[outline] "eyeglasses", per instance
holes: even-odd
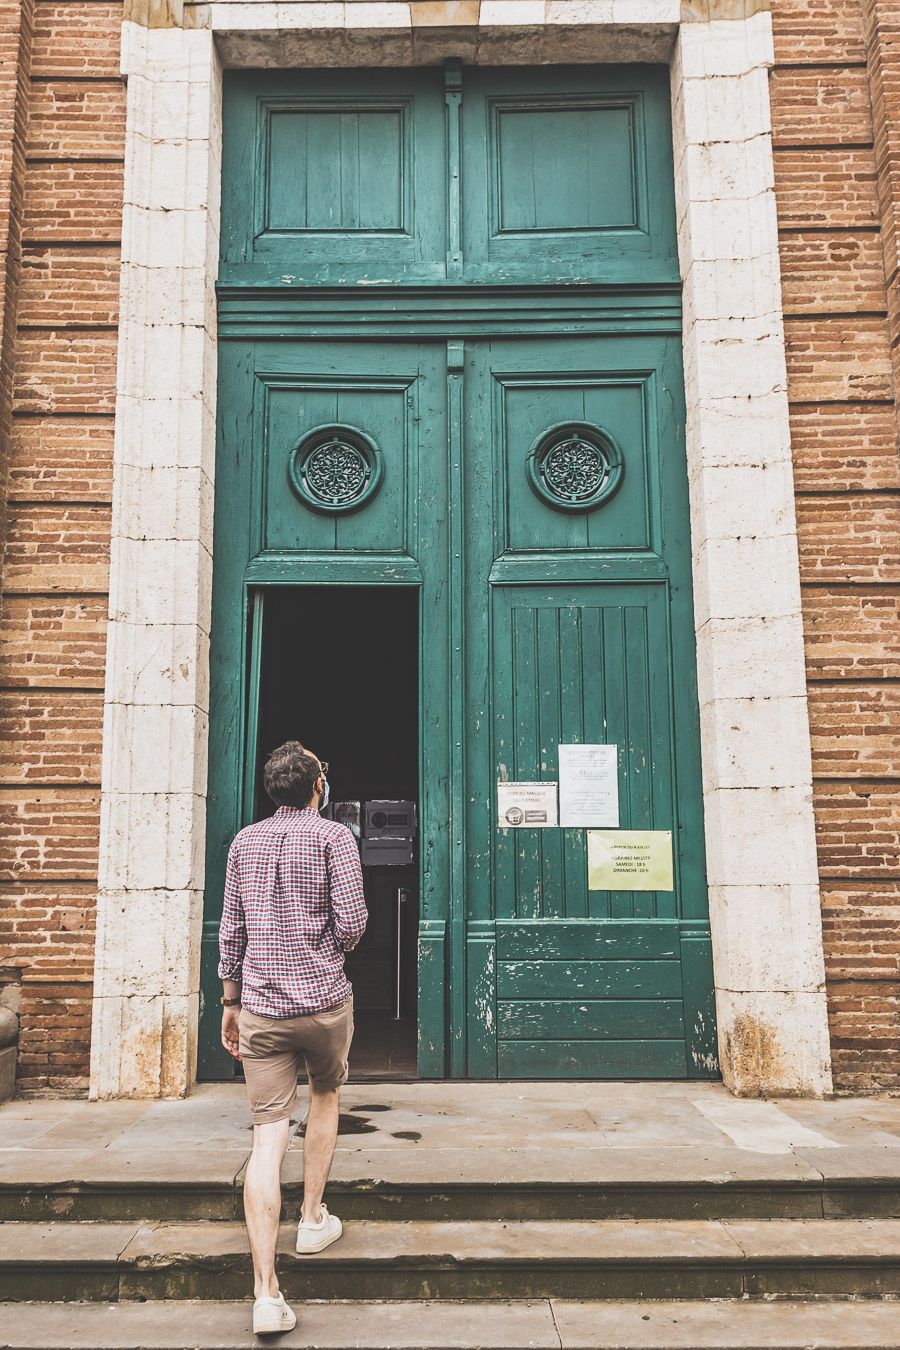
[[[327,777],[329,770],[329,761],[320,761],[320,776]]]

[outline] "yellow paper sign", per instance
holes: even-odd
[[[589,830],[587,834],[588,848],[588,890],[672,891],[674,887],[673,872],[672,831],[661,831]]]

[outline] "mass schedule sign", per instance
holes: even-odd
[[[619,823],[618,778],[618,747],[613,744],[559,744],[559,824],[570,828],[617,827]]]

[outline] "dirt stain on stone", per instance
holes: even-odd
[[[760,1096],[779,1086],[782,1056],[774,1029],[762,1020],[747,1013],[738,1015],[724,1036],[724,1057],[723,1072],[733,1085],[733,1090],[741,1096]]]
[[[338,1135],[364,1134],[377,1131],[377,1127],[363,1117],[350,1113],[339,1114]],[[300,1138],[305,1137],[306,1127],[306,1121],[302,1121],[298,1128],[297,1133]]]
[[[422,1137],[420,1132],[410,1130],[406,1131],[402,1130],[400,1131],[392,1132],[391,1137],[402,1140],[419,1141]]]

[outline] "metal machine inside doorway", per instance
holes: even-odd
[[[365,935],[345,965],[354,988],[356,1028],[351,1066],[352,1077],[414,1077],[416,1072],[416,945],[418,918],[418,591],[415,587],[320,586],[261,587],[252,597],[246,815],[257,820],[276,810],[263,788],[262,769],[268,753],[286,740],[296,738],[329,764],[330,802],[323,813],[347,825],[359,839],[369,920]]]

